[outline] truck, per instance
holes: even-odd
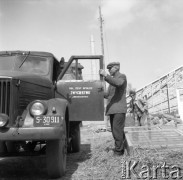
[[[101,75],[98,80],[89,79],[85,80],[78,77],[78,68],[79,62],[92,61],[94,60],[98,62],[99,68],[103,68],[103,55],[83,55],[71,56],[67,63],[63,57],[59,61],[52,53],[35,51],[0,51],[0,156],[8,156],[14,154],[21,154],[23,152],[29,152],[34,153],[39,146],[43,153],[45,149],[47,171],[49,178],[57,178],[63,176],[66,171],[66,158],[68,152],[80,152],[80,146],[81,137],[80,132],[80,125],[82,121],[102,121],[104,118],[104,83]],[[75,75],[75,79],[65,80],[64,76],[68,73],[68,69],[74,64],[76,70]]]

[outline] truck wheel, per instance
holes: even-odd
[[[66,130],[65,128],[65,132],[60,140],[53,140],[47,141],[46,146],[46,153],[47,167],[48,175],[52,178],[58,178],[64,175],[66,170],[66,162],[67,144],[66,134]]]
[[[81,140],[80,135],[80,123],[76,124],[74,128],[72,130],[72,138],[71,142],[72,152],[74,152],[75,153],[80,151],[80,144]]]
[[[6,146],[5,141],[0,141],[0,155],[4,155],[7,151],[7,147]]]

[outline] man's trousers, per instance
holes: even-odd
[[[111,114],[109,115],[110,117],[110,121],[112,134],[115,141],[115,151],[120,152],[122,152],[124,149],[124,145],[125,137],[124,130],[126,115],[125,113],[119,113],[115,114]]]

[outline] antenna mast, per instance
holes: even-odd
[[[101,47],[103,58],[103,69],[105,69],[105,62],[104,49],[104,45],[103,30],[103,24],[104,20],[103,20],[101,11],[101,7],[99,5],[99,13],[100,27],[101,41]],[[108,121],[107,116],[104,115],[104,119],[105,125],[106,131],[108,127]],[[106,81],[104,81],[104,92],[106,92]],[[106,107],[106,100],[104,100],[104,104]]]
[[[101,48],[103,57],[104,57],[104,46],[103,33],[103,24],[104,20],[103,20],[101,11],[101,7],[99,5],[99,13],[100,27],[101,41]],[[105,69],[105,58],[103,58],[103,65],[103,69]]]

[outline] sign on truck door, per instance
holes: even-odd
[[[64,98],[68,100],[69,104],[69,117],[70,121],[100,121],[104,120],[104,87],[103,89],[104,84],[103,80],[99,74],[99,69],[102,68],[103,62],[103,56],[75,56],[70,58],[69,62],[67,63],[62,72],[57,83],[57,92],[55,96]]]

